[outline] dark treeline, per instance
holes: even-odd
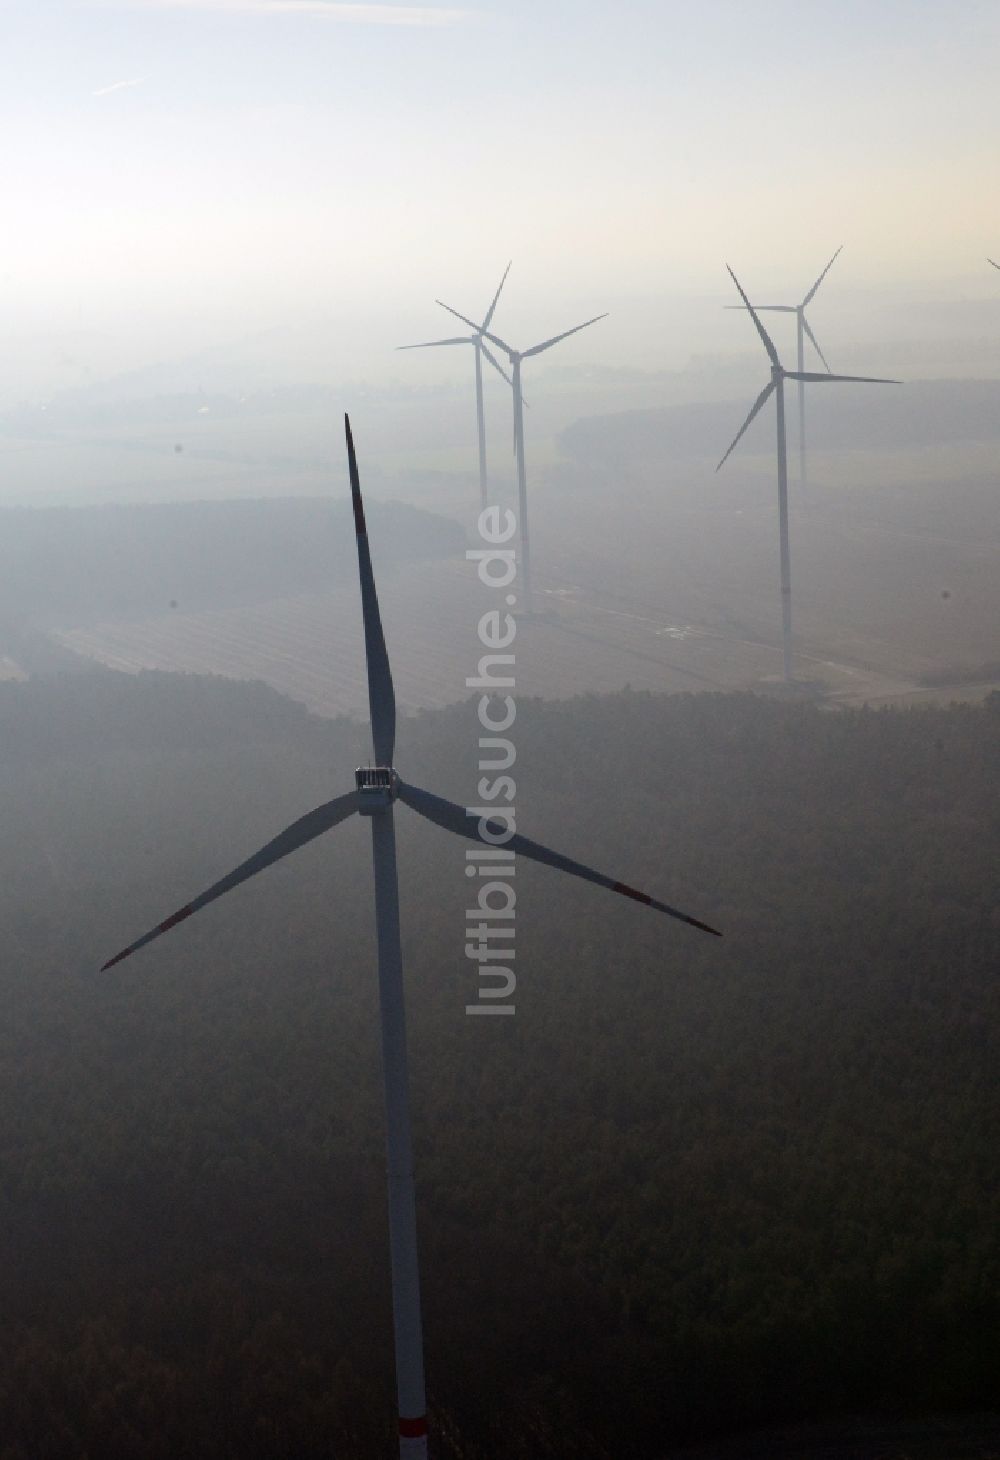
[[[476,968],[464,958],[464,847],[401,809],[398,816],[431,1398],[441,1460],[652,1460],[703,1435],[868,1408],[960,1410],[993,1403],[1000,1355],[1000,1198],[996,1182],[1000,929],[995,896],[999,707],[838,713],[744,696],[653,697],[628,693],[561,704],[523,703],[516,724],[519,826],[703,916],[726,930],[721,943],[543,868],[518,865],[516,1017],[468,1019]],[[351,767],[369,754],[365,726],[321,722],[257,685],[112,673],[0,687],[0,961],[4,1017],[0,1025],[0,1456],[3,1460],[368,1459],[391,1453],[392,1379],[368,828],[354,821],[106,975],[102,961],[310,806],[351,785]],[[477,720],[468,704],[401,724],[400,771],[463,802],[475,799]]]

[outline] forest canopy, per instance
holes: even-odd
[[[1000,1359],[1000,1197],[997,1186],[1000,917],[996,904],[999,705],[841,712],[741,695],[653,696],[630,693],[520,706],[516,729],[519,828],[721,926],[722,943],[535,865],[518,865],[516,1018],[467,1019],[476,970],[464,957],[464,848],[400,808],[398,819],[430,1393],[441,1459],[660,1460],[672,1446],[711,1433],[870,1407],[964,1409],[991,1403]],[[315,803],[346,789],[369,752],[366,726],[319,720],[258,684],[105,672],[0,686],[0,980],[0,1183],[2,1460],[372,1457],[385,1454],[392,1393],[370,857],[365,825],[349,823],[111,972],[96,974],[105,959]],[[459,801],[475,800],[477,723],[472,703],[402,721],[396,762],[404,775]]]

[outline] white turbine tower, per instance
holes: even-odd
[[[524,611],[529,615],[533,610],[532,598],[524,441],[523,398],[521,392],[521,362],[525,359],[539,354],[573,334],[606,317],[606,312],[525,350],[518,352],[497,336],[484,329],[484,336],[506,354],[511,365],[514,409],[514,448],[516,459],[518,483],[518,524],[521,555],[521,573],[523,585]],[[474,329],[478,328],[471,321],[445,304],[446,309]]]
[[[797,371],[801,377],[805,369],[804,352],[805,337],[808,337],[828,372],[830,368],[815,336],[805,316],[805,310],[815,296],[819,288],[842,249],[841,244],[799,305],[755,305],[758,313],[767,312],[795,313],[796,317],[797,343]],[[804,490],[807,484],[806,461],[805,410],[805,381],[800,378],[798,384],[800,485]],[[743,306],[726,306],[727,309],[743,309]]]
[[[375,765],[355,770],[356,789],[325,803],[297,820],[237,868],[106,963],[108,969],[232,889],[356,813],[371,818],[386,1132],[391,1268],[401,1460],[427,1460],[427,1431],[412,1148],[393,807],[397,799],[443,829],[495,848],[500,846],[645,904],[704,931],[722,936],[703,922],[519,834],[512,834],[504,821],[486,818],[401,780],[393,766],[396,715],[394,693],[371,564],[358,472],[349,422],[345,421],[359,565],[371,720]]]
[[[859,377],[785,370],[781,364],[775,347],[732,269],[726,266],[754,323],[771,363],[771,380],[758,396],[747,417],[716,469],[720,469],[772,393],[776,395],[778,485],[783,661],[784,680],[789,683],[792,678],[791,591],[787,490],[787,450],[784,399],[784,381],[790,379],[805,383],[901,383],[897,381],[870,377]]]
[[[503,286],[511,266],[509,262],[490,306],[481,325],[473,326],[473,335],[417,343],[396,348],[404,350],[460,345],[473,345],[475,353],[475,372],[479,462],[480,502],[484,509],[488,504],[485,417],[483,393],[482,356],[486,358],[508,384],[512,381],[484,342],[483,336],[492,320]],[[442,308],[451,309],[441,301],[435,300]]]

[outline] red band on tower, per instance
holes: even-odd
[[[426,1416],[422,1416],[414,1418],[399,1418],[399,1435],[403,1438],[422,1438],[428,1434]]]

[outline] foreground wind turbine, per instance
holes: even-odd
[[[482,359],[483,355],[509,385],[510,378],[484,343],[483,336],[492,320],[503,286],[511,266],[509,262],[490,306],[480,326],[473,325],[473,335],[417,343],[396,348],[402,350],[468,344],[474,346],[475,354],[476,404],[477,410],[480,496],[481,507],[486,508],[488,501],[485,424],[483,392]],[[442,308],[450,309],[439,300],[435,300]]]
[[[805,395],[803,373],[805,369],[804,356],[804,340],[807,335],[828,372],[830,367],[805,316],[805,308],[812,300],[843,247],[841,244],[799,305],[755,305],[758,312],[777,312],[792,313],[796,314],[797,338],[797,371],[800,375],[798,386],[800,478],[801,488],[806,488]],[[744,306],[725,306],[730,309],[742,309]]]
[[[606,317],[606,312],[523,351],[516,351],[500,338],[484,329],[483,335],[506,354],[511,365],[514,408],[514,448],[516,457],[518,481],[518,521],[521,552],[521,572],[523,583],[524,609],[529,615],[532,611],[532,599],[524,443],[523,399],[521,392],[521,363],[523,359],[539,354],[573,334]],[[454,315],[473,328],[477,328],[471,321],[448,306],[443,305]]]
[[[404,1004],[393,808],[397,798],[437,826],[494,848],[503,843],[509,850],[617,892],[718,937],[715,929],[672,907],[510,830],[503,820],[480,819],[462,807],[401,781],[393,767],[396,714],[394,692],[371,564],[358,472],[349,422],[345,416],[348,455],[359,565],[371,720],[375,765],[355,771],[356,788],[299,818],[236,869],[106,963],[108,969],[232,889],[356,813],[371,817],[385,1109],[392,1286],[401,1460],[424,1460],[428,1453]]]
[[[788,682],[792,677],[791,599],[787,490],[787,451],[784,400],[784,383],[786,379],[817,383],[901,383],[897,381],[870,377],[859,377],[785,370],[781,364],[775,347],[733,271],[726,266],[754,323],[771,363],[771,380],[758,396],[747,417],[716,469],[720,469],[772,393],[776,395],[778,484],[784,680]]]

